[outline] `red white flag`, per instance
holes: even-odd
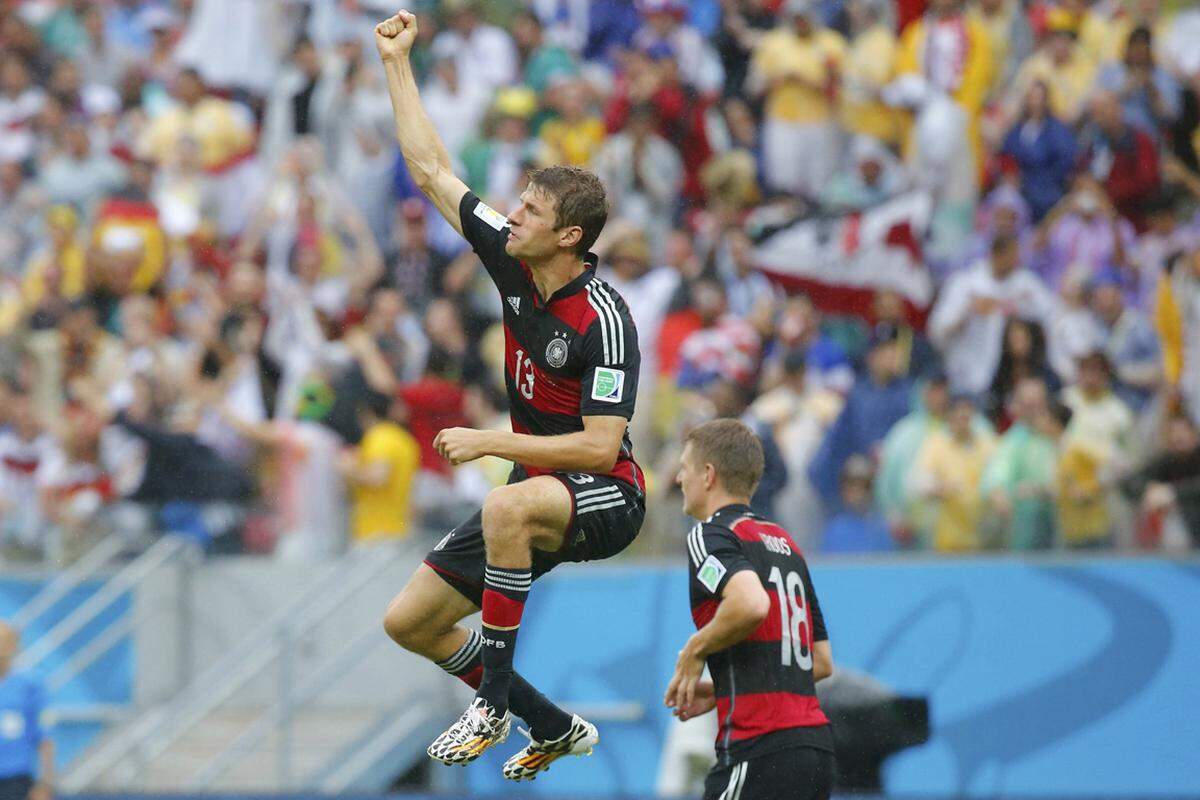
[[[880,289],[894,289],[904,298],[914,321],[924,321],[934,296],[933,279],[922,258],[921,245],[931,218],[932,200],[928,193],[914,191],[900,195],[872,209],[838,216],[803,219],[758,241],[755,253],[757,267],[789,292],[805,292],[819,309],[831,313],[856,315],[870,319],[873,294]]]

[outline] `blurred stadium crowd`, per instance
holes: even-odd
[[[613,211],[599,247],[602,273],[631,304],[644,356],[634,442],[654,485],[642,552],[674,552],[679,519],[671,482],[681,429],[718,414],[744,417],[767,443],[768,471],[756,501],[816,551],[1186,548],[1200,543],[1200,179],[1200,9],[1152,0],[694,0],[516,0],[417,2],[421,40],[414,55],[427,109],[468,183],[495,208],[511,208],[530,166],[561,162],[591,166],[607,183]],[[4,558],[68,559],[105,530],[145,539],[167,530],[197,536],[214,547],[314,560],[363,541],[450,526],[507,473],[489,460],[453,470],[430,446],[442,426],[505,426],[499,301],[471,252],[411,186],[391,134],[391,109],[371,38],[373,24],[394,11],[395,0],[2,0],[0,14],[0,521]],[[821,280],[787,281],[797,264],[826,254],[831,230],[846,241],[905,197],[927,206],[927,223],[906,239],[908,266],[843,286],[837,257]],[[793,253],[778,236],[815,229]]]

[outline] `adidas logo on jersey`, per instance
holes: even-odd
[[[514,296],[507,297],[507,301],[512,308],[515,314],[519,315],[520,309],[521,298]]]

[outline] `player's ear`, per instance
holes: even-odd
[[[580,226],[575,225],[573,226],[566,226],[560,230],[559,246],[561,247],[573,250],[581,240],[584,232]]]
[[[715,486],[717,482],[717,473],[714,465],[710,463],[706,463],[704,466],[705,473],[704,482],[706,490],[712,490]]]

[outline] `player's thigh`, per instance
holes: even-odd
[[[815,748],[799,747],[782,750],[725,767],[714,769],[706,778],[704,800],[819,800],[828,800],[832,787],[834,767],[832,754]]]
[[[562,482],[553,476],[537,476],[495,488],[488,495],[483,505],[482,521],[485,538],[508,535],[526,537],[533,548],[554,553],[560,548],[572,520],[573,498]]]
[[[427,564],[420,564],[408,582],[390,602],[385,615],[385,627],[389,635],[398,642],[417,645],[426,640],[437,638],[454,627],[460,620],[478,611],[478,607],[469,599],[450,585]]]

